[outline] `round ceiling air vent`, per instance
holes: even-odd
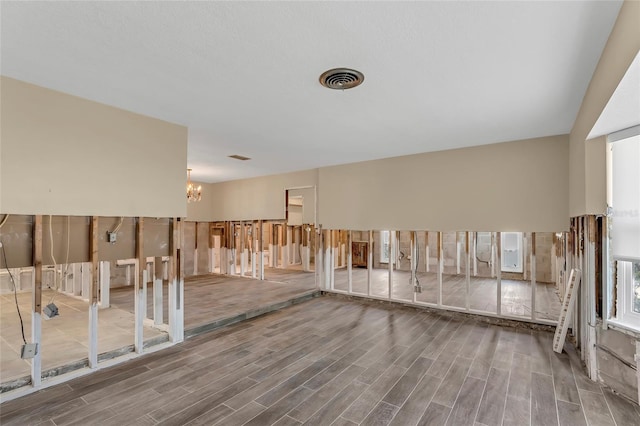
[[[326,71],[319,78],[320,83],[327,88],[339,90],[344,90],[353,88],[361,84],[364,80],[364,75],[360,72],[352,69],[344,68],[337,68]]]

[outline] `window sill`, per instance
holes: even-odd
[[[620,321],[616,319],[609,319],[607,322],[607,327],[631,336],[637,339],[640,339],[640,328],[636,326]]]

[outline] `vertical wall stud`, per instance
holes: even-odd
[[[430,251],[429,236],[429,232],[425,230],[425,268],[426,272],[430,272]]]
[[[110,268],[111,262],[107,261],[101,261],[99,264],[99,271],[100,293],[99,306],[101,309],[110,308]],[[127,271],[130,269],[127,267]]]
[[[246,250],[246,235],[245,222],[240,221],[240,236],[239,234],[240,242],[240,275],[245,277],[246,269],[246,258],[245,254]]]
[[[437,236],[437,253],[438,271],[437,275],[438,285],[437,300],[437,304],[439,307],[442,306],[442,297],[443,275],[443,247],[442,240],[443,236],[441,231],[438,231]]]
[[[324,255],[324,264],[325,262],[324,271],[325,281],[324,285],[326,290],[333,290],[332,283],[333,272],[332,267],[332,232],[331,230],[325,230],[324,247],[325,250]]]
[[[373,231],[369,229],[368,234],[368,246],[367,269],[367,296],[371,296],[372,279],[373,269],[373,256],[374,244]]]
[[[417,231],[410,231],[410,251],[411,255],[410,264],[411,271],[410,276],[410,284],[413,290],[412,293],[412,300],[415,304],[416,300],[416,295],[418,288],[417,289],[416,272],[418,267],[417,260]]]
[[[472,236],[473,245],[472,246],[473,266],[473,276],[477,276],[478,274],[478,270],[477,249],[477,232],[474,232]]]
[[[42,287],[42,215],[36,215],[34,218],[33,235],[33,253],[34,277],[32,295],[32,322],[31,326],[32,338],[32,343],[37,344],[38,348],[37,353],[31,362],[31,380],[32,386],[36,387],[41,384],[42,361],[41,354],[42,350],[41,345],[41,337]]]
[[[388,299],[392,299],[393,278],[394,274],[393,271],[394,264],[397,259],[396,252],[396,232],[389,230],[389,247],[388,280]]]
[[[324,242],[322,225],[320,224],[316,231],[316,235],[315,239],[316,243],[315,271],[316,281],[316,285],[318,289],[325,288],[323,287],[324,283],[324,261],[323,257],[324,249]]]
[[[461,271],[460,262],[461,264],[461,243],[459,240],[459,232],[455,231],[456,239],[456,272],[459,275]]]
[[[92,267],[92,280],[90,288],[89,301],[89,313],[88,334],[89,338],[88,345],[88,363],[90,368],[97,368],[98,362],[98,297],[100,273],[99,268],[98,239],[98,216],[93,216],[91,220],[90,235],[90,259]]]
[[[135,306],[134,310],[135,314],[134,327],[134,345],[135,351],[139,354],[143,352],[143,324],[146,313],[146,301],[143,289],[147,279],[146,259],[144,255],[144,221],[143,217],[138,217],[137,223],[136,242],[137,274],[137,281],[134,299]]]
[[[194,243],[193,264],[193,275],[198,275],[198,223],[197,221],[193,224],[195,224],[195,229],[194,233],[195,233]]]
[[[465,267],[465,272],[466,278],[465,276],[466,288],[466,295],[465,306],[467,311],[470,310],[471,287],[470,284],[470,263],[471,259],[470,242],[470,232],[466,230],[465,235],[465,260],[466,258]]]
[[[259,227],[258,234],[259,239],[258,243],[259,255],[259,268],[260,266],[259,279],[264,281],[264,259],[265,255],[264,250],[264,222],[261,220],[259,220],[258,227]]]
[[[587,239],[586,252],[587,269],[588,274],[585,283],[588,288],[586,293],[587,299],[586,313],[585,318],[587,356],[588,360],[587,364],[589,376],[593,381],[597,380],[597,357],[595,347],[596,343],[596,261],[595,250],[598,232],[597,230],[596,219],[594,215],[589,215],[585,218],[587,231],[586,234]]]
[[[536,266],[536,233],[532,231],[530,241],[531,239],[530,258],[530,268],[531,290],[531,316],[532,320],[536,320],[536,293],[537,289]]]
[[[153,292],[153,307],[154,325],[163,325],[163,261],[162,257],[155,257],[154,262],[154,269]]]
[[[347,239],[347,265],[348,287],[348,293],[352,294],[352,242],[353,238],[351,229],[350,231],[349,229]]]
[[[497,307],[496,311],[497,315],[501,315],[501,297],[502,293],[501,288],[501,266],[502,268],[501,259],[501,233],[496,231],[495,236],[495,249],[496,257],[495,255],[496,262],[495,269],[496,273],[497,291]]]

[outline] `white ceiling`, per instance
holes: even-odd
[[[620,8],[621,1],[490,2],[391,2],[1,2],[1,74],[190,127],[188,163],[194,179],[213,182],[379,158],[565,133],[570,131],[588,84]],[[363,86],[343,92],[323,88],[318,82],[319,74],[332,67],[352,67],[365,73]],[[253,158],[246,163],[226,158],[233,153]]]

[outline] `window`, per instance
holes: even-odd
[[[617,281],[618,286],[617,315],[617,319],[625,325],[638,329],[640,329],[640,262],[617,261],[618,268]]]
[[[615,321],[623,325],[640,331],[640,135],[636,134],[628,137],[623,130],[624,137],[617,137],[616,134],[609,135],[611,154],[609,158],[610,182],[610,214],[609,219],[611,224],[610,243],[612,257],[617,263],[616,295],[616,316]]]
[[[508,272],[523,273],[523,234],[519,232],[501,232],[501,260],[502,264],[501,269],[504,272]]]
[[[390,255],[390,235],[388,230],[386,231],[380,231],[380,263],[389,263]]]

